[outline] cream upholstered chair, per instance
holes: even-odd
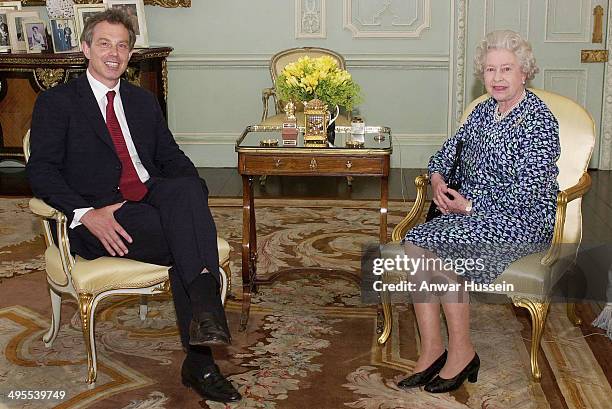
[[[275,84],[276,79],[287,64],[297,61],[300,57],[307,56],[314,58],[325,56],[330,56],[336,59],[338,66],[342,69],[346,69],[345,60],[341,55],[329,49],[313,47],[304,47],[284,50],[274,55],[270,60],[269,67],[272,83]],[[270,88],[265,88],[262,92],[262,97],[263,111],[260,125],[267,126],[281,126],[285,118],[283,109],[284,102],[277,98],[275,87]],[[296,109],[296,116],[298,125],[304,124],[303,108],[303,104],[297,104]],[[340,126],[350,126],[349,116],[350,112],[345,115],[340,115],[337,120],[336,124]],[[275,115],[269,117],[269,102],[271,96],[274,102]]]
[[[44,345],[50,348],[59,332],[62,294],[68,294],[77,300],[82,324],[82,328],[88,359],[87,383],[94,383],[97,375],[97,359],[94,332],[95,309],[100,301],[110,296],[121,295],[149,295],[170,292],[168,266],[157,265],[116,257],[102,257],[92,260],[87,260],[71,254],[67,230],[67,216],[38,198],[32,198],[29,204],[31,211],[42,218],[46,244],[45,259],[47,278],[50,292],[52,309],[51,326],[43,337]],[[224,302],[231,283],[229,264],[230,246],[224,239],[217,237],[217,243],[219,252],[222,302]],[[30,152],[29,130],[23,141],[23,149],[27,162]],[[56,221],[57,231],[57,240],[52,236],[50,221]],[[147,308],[143,301],[140,308],[141,319],[145,319]]]
[[[557,197],[557,209],[552,244],[546,252],[532,254],[515,261],[496,279],[495,284],[506,282],[514,284],[514,291],[510,293],[503,293],[511,298],[515,306],[527,308],[532,322],[532,332],[530,356],[532,377],[538,382],[541,378],[537,355],[549,307],[552,290],[566,271],[574,263],[582,235],[582,222],[581,203],[583,195],[590,189],[591,181],[587,169],[594,145],[595,139],[594,123],[588,112],[575,102],[565,97],[544,90],[530,89],[545,102],[558,121],[561,150],[561,154],[557,164],[559,168],[558,182],[560,191]],[[417,195],[415,204],[408,214],[392,232],[392,241],[399,241],[404,237],[406,232],[416,224],[424,206],[428,181],[427,174],[416,177]],[[387,295],[383,294],[384,329],[378,341],[383,344],[391,333],[391,307]],[[486,99],[489,95],[483,95],[471,103],[466,109],[462,120],[462,124],[477,104]],[[568,304],[567,312],[570,319],[577,326],[580,322],[574,312],[574,304]]]

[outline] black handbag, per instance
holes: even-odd
[[[456,147],[456,156],[450,171],[447,186],[452,189],[458,191],[460,188],[460,181],[456,174],[459,166],[460,159],[463,146],[463,141],[458,141]],[[432,200],[425,220],[427,222],[443,214],[438,208],[436,204]],[[453,199],[453,197],[447,193],[446,195],[449,199]]]

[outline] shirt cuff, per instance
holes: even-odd
[[[93,209],[93,207],[90,207],[86,208],[79,208],[74,210],[74,216],[72,221],[69,227],[71,229],[73,229],[81,225],[80,221],[83,215],[88,211]]]

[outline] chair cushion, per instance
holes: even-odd
[[[77,292],[95,294],[114,289],[141,288],[151,286],[167,280],[169,267],[152,264],[116,257],[102,257],[92,260],[87,260],[77,256],[72,272],[73,283]],[[224,264],[229,258],[230,246],[224,239],[217,237],[220,264]],[[55,267],[56,262],[47,260],[47,266]],[[56,261],[61,263],[58,256]]]
[[[541,252],[528,255],[517,260],[510,264],[506,269],[492,284],[501,284],[505,283],[514,285],[514,291],[510,292],[501,292],[510,295],[520,295],[540,298],[549,294],[570,265],[573,258],[569,257],[562,258],[555,263],[551,268],[540,263],[546,252]]]
[[[92,260],[87,260],[77,256],[72,271],[72,277],[75,288],[78,293],[84,293],[97,294],[106,291],[116,289],[141,288],[158,284],[168,279],[168,273],[169,267],[157,265],[116,257],[102,257]]]

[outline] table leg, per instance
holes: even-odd
[[[380,295],[380,301],[377,310],[377,333],[381,334],[378,340],[380,344],[384,344],[389,335],[390,330],[391,310],[389,300],[390,299],[389,294],[384,290]],[[381,246],[387,242],[387,224],[388,202],[388,176],[381,176],[380,209],[380,229],[379,238]]]
[[[388,176],[381,176],[381,189],[380,198],[381,202],[380,207],[380,244],[385,244],[387,241],[387,224],[388,202]]]
[[[254,250],[254,238],[256,234],[255,227],[254,211],[253,188],[253,177],[242,175],[243,185],[243,228],[242,251],[242,278],[243,284],[242,307],[240,322],[240,331],[245,331],[248,322],[250,310],[252,288],[256,275],[255,265],[256,261],[256,247]]]

